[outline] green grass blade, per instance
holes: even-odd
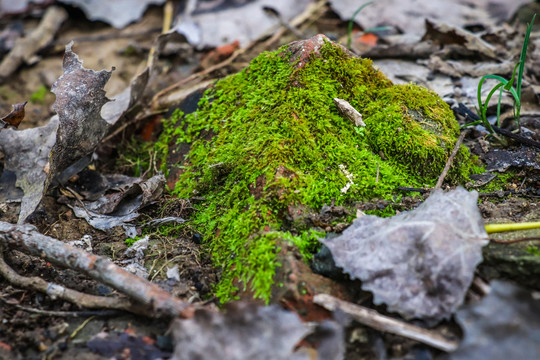
[[[484,124],[488,130],[492,133],[493,129],[491,125],[487,119],[487,109],[492,96],[497,90],[505,85],[506,85],[507,81],[503,78],[504,82],[501,82],[494,87],[489,93],[482,107],[482,112],[481,119],[483,120]]]
[[[530,35],[535,20],[536,14],[534,14],[530,24],[528,24],[527,30],[525,36],[522,49],[520,56],[520,64],[518,73],[517,84],[517,93],[520,98],[521,94],[521,86],[524,69],[527,50]]]
[[[491,125],[487,119],[487,110],[490,100],[493,95],[498,89],[507,85],[508,81],[502,77],[497,75],[493,75],[489,74],[491,75],[486,75],[482,77],[478,85],[477,92],[478,103],[478,107],[477,111],[480,118],[487,130],[491,133],[493,133],[493,129]],[[487,79],[493,79],[499,81],[499,82],[489,93],[484,103],[482,101],[481,92],[483,84]]]
[[[354,19],[361,10],[362,10],[369,5],[373,4],[373,0],[362,5],[354,12],[352,17],[348,25],[348,33],[347,48],[350,48],[352,43],[352,31],[353,27]]]
[[[469,127],[478,125],[483,123],[483,121],[482,120],[479,120],[472,122],[461,125],[460,128],[461,129]]]
[[[505,86],[501,88],[499,92],[499,96],[498,100],[497,107],[496,119],[497,127],[500,127],[500,112],[502,97],[503,89],[504,89],[507,87]],[[509,84],[511,84],[510,81]]]
[[[516,72],[518,68],[521,64],[521,62],[518,62],[515,66],[513,71],[512,76],[507,85],[505,85],[504,89],[508,91],[510,90],[510,89],[513,85],[515,78]]]
[[[508,83],[508,80],[498,75],[494,75],[490,74],[482,77],[482,79],[492,79],[500,81],[498,82],[503,82],[504,84]]]
[[[391,26],[379,26],[377,27],[369,28],[364,30],[363,33],[369,33],[387,31],[391,30],[394,28]]]
[[[481,92],[484,81],[487,79],[484,75],[484,77],[482,77],[478,85],[477,90],[477,95],[478,105],[477,112],[479,116],[482,121],[486,121],[485,120],[482,115],[484,112],[483,110],[484,106],[482,102]]]

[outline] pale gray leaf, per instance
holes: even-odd
[[[462,304],[466,292],[472,280],[475,269],[482,259],[481,248],[488,243],[482,219],[476,205],[478,193],[459,188],[447,193],[438,190],[416,209],[409,212],[404,212],[391,218],[379,218],[375,216],[363,216],[355,220],[351,226],[339,237],[322,241],[330,250],[337,265],[353,278],[362,280],[363,289],[373,292],[375,304],[387,304],[389,310],[397,312],[406,319],[419,318],[434,322],[447,318]]]

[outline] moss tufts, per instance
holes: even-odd
[[[191,143],[191,148],[186,158],[178,164],[182,170],[173,192],[180,197],[204,199],[198,203],[194,222],[203,235],[215,263],[223,269],[222,279],[215,292],[224,301],[234,297],[239,287],[253,291],[255,296],[268,300],[281,244],[291,242],[299,248],[306,259],[316,250],[316,234],[306,230],[284,229],[290,222],[289,205],[300,205],[316,211],[333,201],[337,205],[375,198],[391,199],[393,191],[399,186],[422,186],[434,184],[456,140],[459,129],[448,106],[432,92],[414,85],[395,86],[366,59],[352,58],[338,46],[328,42],[301,67],[290,63],[287,48],[262,54],[241,72],[218,81],[202,98],[197,112],[185,116],[178,112],[166,125],[164,134],[158,146],[165,159],[172,138],[178,147]],[[345,99],[363,115],[366,128],[361,130],[339,114],[333,103],[335,97]],[[462,148],[450,174],[452,181],[465,181],[474,165],[466,148]]]

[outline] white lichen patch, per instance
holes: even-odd
[[[349,189],[353,184],[354,186],[353,178],[354,180],[354,175],[347,171],[347,170],[345,166],[346,165],[340,164],[339,167],[341,171],[348,180],[347,184],[343,187],[340,191],[345,194]]]

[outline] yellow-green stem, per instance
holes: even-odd
[[[486,224],[485,229],[488,234],[490,233],[503,232],[522,230],[526,230],[540,228],[540,222],[528,222],[524,223],[515,223],[493,224]]]

